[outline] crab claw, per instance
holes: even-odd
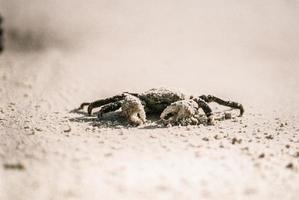
[[[127,94],[122,105],[122,112],[123,114],[128,120],[132,125],[138,126],[146,123],[146,116],[144,108],[140,100],[136,97],[129,94]]]
[[[198,105],[194,100],[190,99],[188,100],[183,100],[175,102],[165,108],[163,112],[162,112],[160,116],[161,120],[165,123],[172,124],[177,124],[184,125],[193,124],[197,124],[198,120],[194,117],[198,112]]]

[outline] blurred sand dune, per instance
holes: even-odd
[[[3,13],[6,17],[6,24],[9,35],[7,45],[23,49],[32,45],[38,49],[45,48],[57,48],[67,52],[79,52],[76,64],[96,75],[95,79],[106,79],[124,88],[140,89],[134,84],[142,82],[146,88],[162,85],[182,88],[197,93],[217,92],[221,95],[246,94],[252,98],[258,90],[269,98],[273,98],[279,92],[283,96],[295,92],[298,86],[298,64],[299,44],[298,1],[247,1],[242,2],[233,0],[225,1],[218,0],[209,2],[203,1],[138,1],[134,0],[124,1],[68,1],[6,0],[2,0]],[[130,74],[136,75],[123,80],[123,73]],[[253,83],[259,87],[252,87]]]

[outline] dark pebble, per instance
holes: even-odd
[[[3,165],[4,169],[19,170],[24,170],[25,168],[23,164],[19,163],[10,163],[12,164],[7,163]]]

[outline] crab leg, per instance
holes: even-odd
[[[100,118],[104,115],[103,114],[114,111],[118,110],[121,106],[122,105],[122,101],[116,101],[118,102],[114,102],[104,105],[103,105],[98,114],[98,118]]]
[[[88,114],[91,115],[93,109],[99,107],[103,106],[103,105],[119,101],[124,99],[125,95],[121,94],[123,95],[117,95],[109,98],[103,99],[98,100],[90,103],[82,103],[79,108],[79,109],[83,109],[86,106],[88,106]]]
[[[193,101],[197,102],[198,106],[203,110],[207,117],[210,117],[212,114],[212,110],[208,104],[204,100],[200,98],[193,99],[195,100]]]
[[[209,103],[211,102],[215,102],[221,105],[226,106],[233,108],[238,109],[240,110],[240,114],[239,116],[241,117],[243,115],[244,111],[243,105],[239,103],[231,101],[226,101],[217,97],[210,95],[203,95],[199,97],[201,99]]]
[[[206,101],[205,101],[201,98],[195,98],[194,101],[197,102],[198,106],[203,110],[208,119],[207,123],[209,124],[207,125],[214,125],[214,120],[212,112],[212,110]]]

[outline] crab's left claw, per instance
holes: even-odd
[[[161,114],[160,117],[163,121],[171,121],[175,120],[175,119],[177,116],[178,109],[173,105],[169,105],[171,106],[166,107]]]

